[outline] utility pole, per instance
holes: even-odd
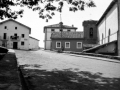
[[[61,51],[64,51],[64,48],[62,39],[63,27],[62,19],[61,12],[60,13],[60,25],[61,37]]]

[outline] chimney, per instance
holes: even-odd
[[[74,27],[73,23],[72,26],[73,27]]]

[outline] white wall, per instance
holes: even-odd
[[[39,41],[30,37],[29,38],[29,49],[30,49],[34,50],[39,49]]]
[[[28,50],[29,48],[29,29],[13,21],[10,21],[6,22],[2,24],[0,24],[0,36],[3,37],[3,33],[7,33],[7,37],[9,37],[9,41],[6,43],[8,43],[7,46],[9,48],[13,48],[13,41],[11,41],[10,36],[14,36],[15,32],[16,33],[18,34],[16,35],[20,37],[20,41],[16,41],[18,42],[18,49],[23,49]],[[25,45],[23,46],[21,45],[21,41],[24,41]],[[22,33],[23,34],[25,34],[25,37],[23,38],[21,38]],[[3,28],[6,26],[7,26],[7,29]],[[14,28],[17,27],[17,29]]]
[[[104,35],[104,39],[105,37],[104,43],[107,43],[108,41],[108,33],[110,28],[110,30],[112,35],[110,37],[110,41],[118,40],[117,39],[117,34],[116,32],[118,31],[118,11],[117,4],[115,4],[111,10],[110,10],[106,16],[101,22],[98,26],[99,36],[100,36],[100,40],[102,40],[102,32]],[[113,33],[116,33],[116,34],[115,34]]]

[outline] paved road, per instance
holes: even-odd
[[[30,86],[34,86],[34,89],[32,90],[38,90],[36,89],[43,88],[39,90],[79,90],[78,88],[83,88],[80,90],[120,90],[120,87],[118,83],[120,83],[120,65],[119,61],[118,63],[103,61],[104,60],[93,59],[81,57],[72,56],[68,54],[57,53],[48,51],[41,50],[37,51],[21,51],[17,50],[15,51],[18,59],[19,64],[23,66],[24,68],[24,73],[28,73],[25,75],[29,74],[31,76],[35,76],[34,78],[30,78]],[[61,82],[62,82],[62,84],[60,83],[58,86],[58,82]],[[47,77],[50,76],[54,76],[50,78]],[[77,85],[78,83],[81,85]],[[57,82],[57,84],[56,85],[55,83]],[[37,81],[35,79],[36,77]],[[55,81],[54,82],[50,82],[53,81]],[[43,78],[44,75],[44,80]],[[84,83],[82,84],[79,83]],[[50,87],[45,87],[48,86]],[[67,88],[70,87],[69,89]],[[94,87],[95,89],[92,88]],[[39,76],[39,80],[38,78]],[[39,85],[38,83],[39,81]],[[49,86],[48,84],[49,82]],[[53,83],[55,84],[53,85]],[[32,85],[31,84],[32,82]],[[64,86],[63,84],[64,83]],[[40,86],[41,85],[43,86]],[[47,88],[49,89],[46,89]],[[63,89],[60,89],[61,88]]]

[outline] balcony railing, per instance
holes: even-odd
[[[20,39],[20,37],[18,36],[10,36],[10,40],[15,41],[19,41]]]
[[[3,36],[0,36],[0,40],[3,41],[8,41],[9,39],[8,35],[5,39]]]

